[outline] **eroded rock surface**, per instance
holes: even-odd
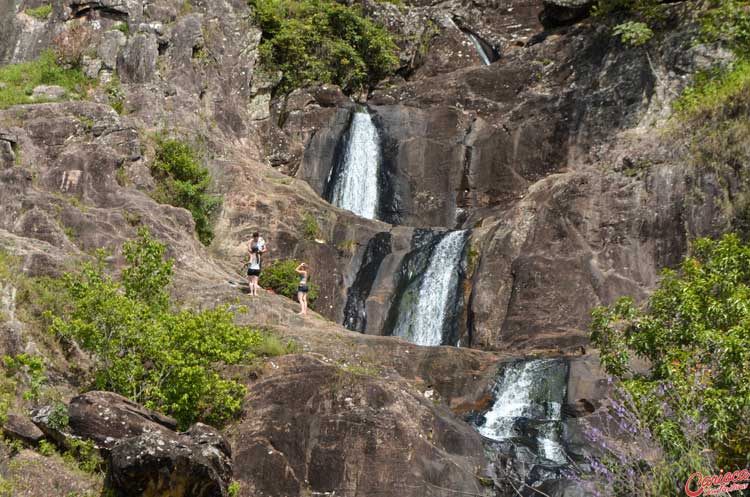
[[[227,497],[227,489],[231,476],[231,449],[219,432],[209,426],[198,423],[184,433],[152,432],[123,440],[114,447],[109,458],[104,491],[118,497],[155,497],[160,496],[181,497]]]
[[[485,464],[478,434],[422,395],[415,393],[397,378],[380,378],[372,373],[343,368],[303,355],[274,359],[267,368],[269,373],[250,386],[247,411],[242,420],[228,430],[235,457],[235,476],[242,484],[241,495],[304,495],[307,491],[345,495],[373,495],[387,489],[395,495],[445,495],[462,491],[483,496],[487,492],[478,481]]]

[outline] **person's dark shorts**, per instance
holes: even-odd
[[[299,286],[298,287],[298,292],[307,293],[308,293],[308,286],[306,285],[301,285]]]
[[[259,269],[248,269],[248,273],[247,271],[248,276],[259,276],[261,272],[261,270]]]

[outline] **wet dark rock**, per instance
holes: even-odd
[[[539,19],[542,25],[546,28],[551,28],[570,25],[583,19],[589,15],[590,10],[594,3],[592,0],[545,0],[543,10],[539,15]]]

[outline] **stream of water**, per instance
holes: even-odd
[[[445,321],[452,298],[455,299],[459,277],[459,269],[467,236],[467,231],[452,231],[443,236],[434,249],[428,266],[423,275],[416,300],[409,306],[407,311],[400,314],[394,330],[394,335],[403,337],[417,344],[434,346],[442,344]]]
[[[335,205],[369,219],[377,218],[378,196],[378,173],[380,158],[380,141],[377,129],[374,124],[370,114],[365,110],[355,111],[346,139],[346,146],[343,158],[343,165],[337,178],[332,178],[335,182],[332,190],[330,202]]]

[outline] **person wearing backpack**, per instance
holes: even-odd
[[[262,254],[266,252],[267,248],[265,240],[261,237],[258,232],[254,232],[251,239],[248,243],[248,253],[249,257],[247,274],[250,291],[250,296],[258,296],[258,292],[259,286],[258,281],[262,268]]]

